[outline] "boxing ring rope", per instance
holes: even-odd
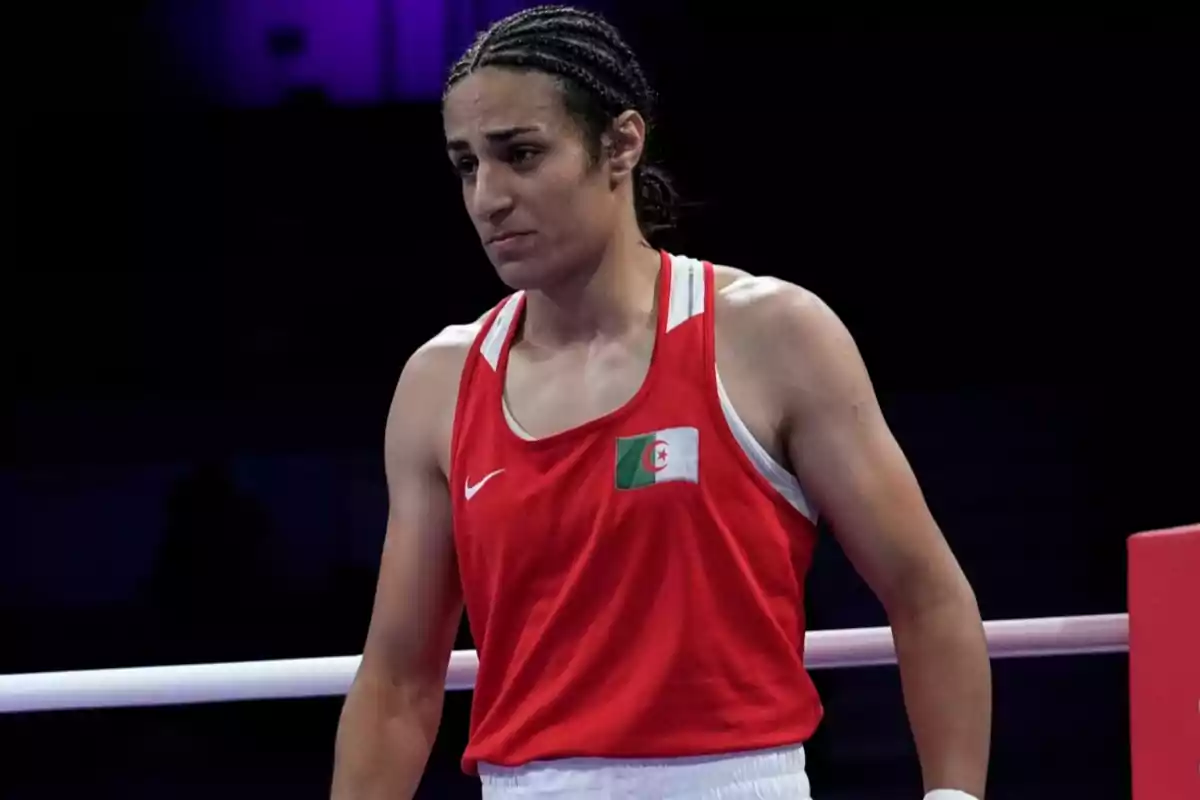
[[[361,656],[332,657],[0,675],[0,713],[75,709],[175,705],[235,701],[339,696],[348,690],[360,662]],[[1129,652],[1129,615],[1111,614],[989,621],[984,623],[990,656],[997,659]],[[810,631],[806,639],[805,663],[811,670],[892,664],[896,659],[890,627]],[[450,658],[446,684],[447,691],[470,690],[474,685],[478,664],[476,650],[455,651]]]

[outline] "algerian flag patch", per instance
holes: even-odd
[[[698,429],[691,427],[677,427],[630,437],[617,438],[615,477],[616,488],[622,490],[636,489],[664,482],[679,481],[698,483]]]

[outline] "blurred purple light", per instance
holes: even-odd
[[[381,99],[382,83],[380,17],[381,3],[376,0],[221,0],[225,83],[231,91],[230,100],[239,105],[275,104],[295,89],[319,85],[331,101],[340,104],[374,103]],[[304,33],[304,50],[296,56],[283,58],[272,54],[268,45],[270,33],[281,26],[295,27]],[[422,0],[427,7],[437,4]]]
[[[245,107],[270,106],[284,101],[295,91],[317,89],[336,105],[376,104],[381,102],[434,100],[438,98],[448,69],[481,29],[501,17],[538,3],[528,0],[209,0],[165,0],[154,12],[155,35],[165,42],[172,61],[183,66],[193,85],[203,86],[218,104]],[[295,52],[273,53],[269,42],[282,31],[289,33],[283,40],[295,46]],[[605,3],[589,2],[588,7],[600,7]]]

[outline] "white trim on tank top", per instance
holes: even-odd
[[[719,402],[731,432],[751,463],[762,476],[786,501],[806,518],[815,524],[818,518],[817,511],[807,499],[797,478],[771,456],[753,435],[737,413],[724,388],[717,369],[716,376]],[[671,291],[668,305],[666,329],[668,333],[687,320],[702,313],[705,307],[705,287],[703,262],[688,257],[671,255],[672,265]],[[499,358],[517,307],[517,293],[509,299],[501,310],[481,346],[481,353],[494,370],[498,369]],[[527,441],[535,440],[519,423],[512,414],[505,397],[502,401],[504,417],[514,434]]]
[[[703,262],[684,256],[671,255],[671,286],[665,330],[667,334],[684,322],[703,313],[705,306],[705,286]]]
[[[724,388],[718,371],[716,377],[719,401],[726,421],[735,439],[751,463],[762,476],[786,501],[806,518],[815,524],[818,518],[817,513],[806,497],[797,478],[771,456],[750,431],[738,414]],[[513,433],[523,440],[535,442],[536,438],[527,432],[514,417],[505,397],[502,401],[504,417]]]
[[[500,311],[496,316],[491,327],[480,346],[481,355],[494,371],[498,370],[499,361],[507,335],[509,329],[514,319],[522,292],[517,292],[510,296],[504,303]]]

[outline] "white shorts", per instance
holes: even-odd
[[[615,760],[595,758],[579,758],[540,762],[512,768],[480,763],[478,768],[482,784],[482,800],[660,800],[811,800],[803,745],[713,756],[662,759]]]

